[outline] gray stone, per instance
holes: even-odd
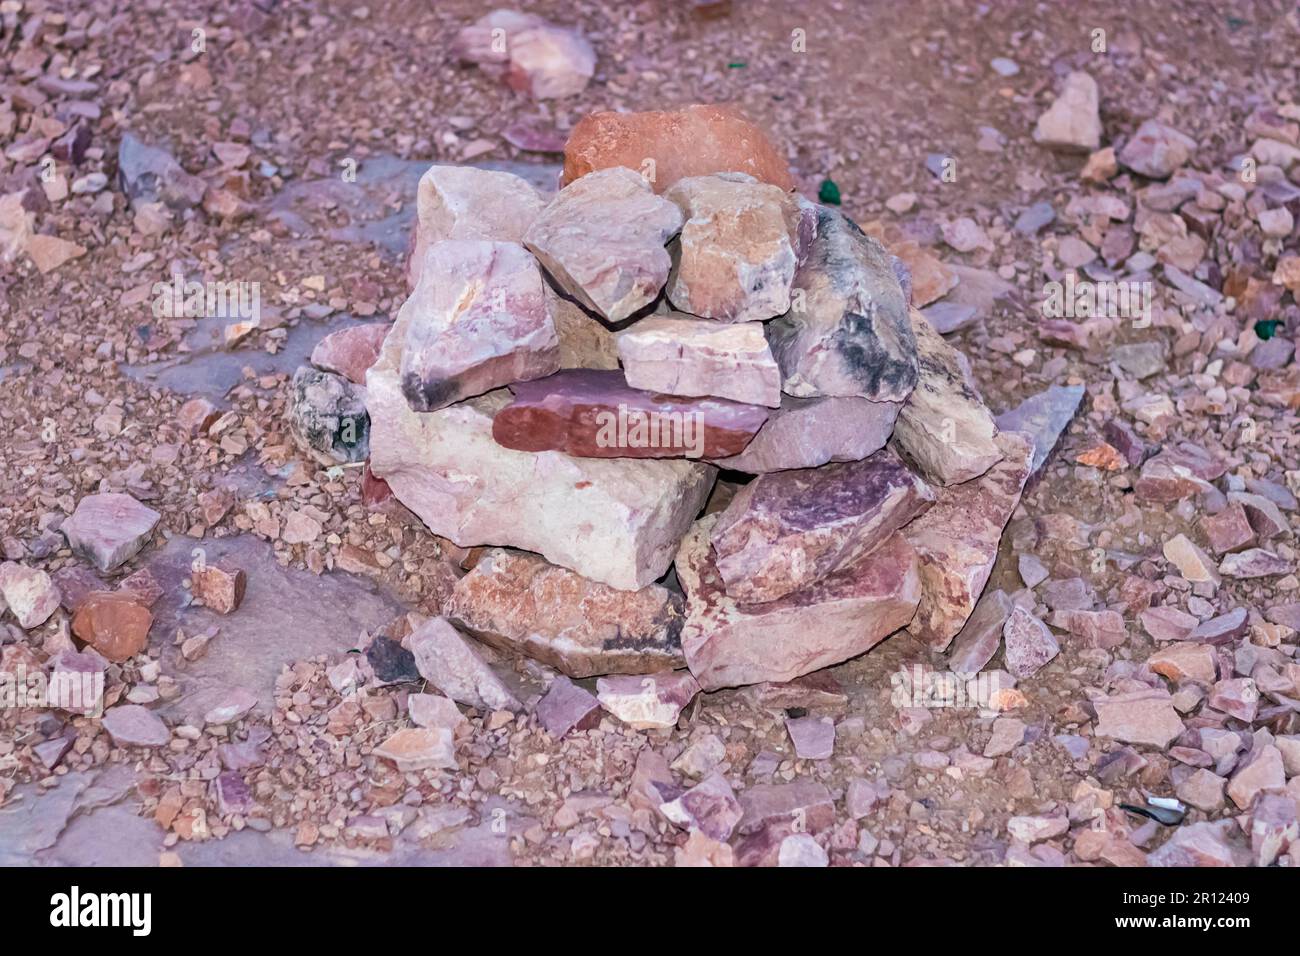
[[[370,422],[362,389],[341,376],[303,366],[297,370],[292,382],[288,410],[290,432],[302,448],[318,461],[327,465],[364,461],[369,453]]]

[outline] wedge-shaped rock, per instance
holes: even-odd
[[[458,581],[443,611],[453,623],[492,647],[535,658],[574,678],[611,674],[647,674],[684,666],[679,643],[683,620],[682,597],[655,583],[635,591],[620,590],[551,564],[536,555],[494,548],[483,555],[471,572]]]
[[[788,192],[744,174],[727,172],[681,179],[663,195],[682,209],[684,217],[681,234],[672,249],[674,263],[667,287],[668,297],[675,307],[693,315],[729,322],[763,321],[785,313],[790,307],[790,290],[799,254],[800,205]]]
[[[681,396],[712,396],[772,407],[781,404],[781,376],[760,322],[746,322],[727,324],[675,314],[671,316],[654,315],[640,320],[618,335],[617,345],[629,386]]]
[[[786,161],[765,133],[731,106],[691,105],[675,112],[596,112],[588,114],[575,126],[565,147],[563,182],[570,183],[596,170],[612,167],[627,167],[644,174],[660,194],[683,178],[737,170],[790,192],[795,186]]]
[[[783,375],[783,390],[797,397],[829,396],[840,397],[856,396],[879,401],[902,401],[914,388],[918,377],[917,348],[905,297],[886,250],[845,216],[825,207],[816,207],[815,235],[793,281],[791,310],[768,326],[768,338]]]
[[[738,453],[745,448],[767,419],[766,408],[713,398],[687,399],[629,388],[620,370],[569,369],[548,377],[512,386],[514,401],[495,416],[492,437],[505,447],[522,451],[560,451],[580,457],[617,458],[719,457]]]
[[[433,165],[421,177],[417,190],[416,226],[408,268],[408,287],[413,290],[418,283],[425,253],[433,245],[446,239],[481,240],[499,242],[521,242],[524,233],[544,207],[546,200],[527,181],[511,173],[467,166]]]
[[[995,420],[997,427],[1002,430],[1023,432],[1031,436],[1034,443],[1034,454],[1031,466],[1031,476],[1042,468],[1076,414],[1085,392],[1084,386],[1061,386],[1053,385],[1044,391],[1029,397],[1019,405],[998,415]]]
[[[597,682],[598,698],[603,708],[634,729],[668,729],[675,726],[681,711],[700,691],[700,685],[688,671],[667,671],[645,676],[620,675],[600,678]]]
[[[767,422],[741,454],[713,462],[721,467],[753,474],[760,474],[788,469],[814,468],[831,461],[840,462],[861,460],[884,447],[893,430],[901,405],[895,402],[876,402],[860,397],[800,399],[784,395],[780,408],[770,413]]]
[[[711,536],[716,566],[725,583],[727,596],[747,605],[775,600],[802,589],[868,554],[935,501],[934,493],[891,452],[884,449],[866,460],[762,475],[741,489],[718,519]]]
[[[900,535],[895,535],[869,556],[795,594],[762,605],[742,606],[726,594],[724,582],[714,562],[709,538],[717,518],[711,514],[697,522],[683,542],[675,567],[687,595],[686,620],[682,634],[682,646],[689,668],[706,691],[767,681],[782,682],[858,656],[900,628],[913,616],[921,592],[915,553]]]
[[[1099,148],[1103,128],[1099,115],[1099,93],[1095,80],[1085,72],[1077,71],[1069,74],[1058,96],[1049,108],[1039,117],[1033,135],[1035,141],[1048,147],[1065,151],[1091,152]]]
[[[113,571],[139,552],[161,518],[160,514],[126,494],[109,492],[89,495],[80,500],[72,516],[65,520],[60,528],[73,552],[85,558],[103,572]]]
[[[1004,457],[980,479],[939,491],[937,503],[902,531],[919,556],[922,594],[916,616],[907,630],[937,650],[944,650],[970,617],[992,570],[1004,528],[1019,500],[1029,473],[1033,446],[1028,436],[1008,431],[996,437],[998,453]]]
[[[655,195],[646,180],[628,168],[614,168],[595,172],[563,188],[524,233],[524,244],[535,254],[562,289],[611,322],[621,321],[654,300],[667,280],[672,262],[664,245],[682,228],[682,213],[675,204]]]
[[[518,243],[475,240],[446,240],[431,247],[425,255],[420,283],[402,307],[398,319],[405,318],[401,371],[402,389],[412,410],[430,411],[513,382],[545,376],[559,369],[559,341],[544,292],[542,276],[534,257]]]
[[[913,309],[910,314],[920,361],[920,374],[915,388],[904,403],[895,426],[894,438],[902,452],[914,462],[928,480],[945,485],[960,484],[985,473],[1003,455],[995,439],[996,429],[993,416],[970,385],[962,355],[951,346]]]
[[[367,401],[372,413],[371,471],[387,483],[396,497],[421,518],[431,530],[463,547],[486,545],[512,546],[540,553],[552,562],[621,589],[636,589],[657,580],[671,563],[676,547],[710,492],[717,469],[689,460],[609,460],[576,458],[556,452],[527,453],[506,449],[492,439],[492,417],[510,401],[504,390],[428,414],[413,413],[402,394],[397,373],[404,318],[400,315],[377,363],[367,373]]]
[[[409,636],[408,641],[420,675],[453,701],[481,709],[521,710],[521,704],[491,669],[471,643],[444,618],[436,617],[426,621]]]

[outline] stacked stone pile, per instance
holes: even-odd
[[[786,681],[859,655],[901,629],[942,651],[965,626],[988,579],[1002,533],[1036,461],[1031,437],[999,428],[969,379],[965,359],[911,306],[908,270],[841,212],[798,196],[763,133],[728,109],[693,107],[674,114],[602,114],[582,121],[568,146],[562,187],[550,198],[509,173],[436,165],[422,178],[409,274],[412,289],[376,355],[363,347],[364,388],[356,371],[305,371],[301,388],[325,389],[338,413],[310,443],[338,460],[368,458],[370,471],[434,532],[461,547],[492,547],[457,585],[443,610],[448,622],[498,649],[532,656],[571,676],[660,674],[650,686],[681,689],[665,672],[685,667],[703,689]],[[368,429],[354,424],[356,402],[368,408]],[[342,421],[365,445],[333,435]]]

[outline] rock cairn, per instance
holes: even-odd
[[[1000,429],[970,380],[965,359],[911,306],[909,270],[843,213],[798,196],[770,141],[741,115],[718,107],[690,107],[677,113],[599,114],[580,122],[568,146],[563,181],[550,198],[511,173],[434,165],[420,183],[408,298],[381,343],[372,328],[321,346],[298,387],[323,399],[295,403],[296,432],[322,459],[359,461],[432,531],[459,546],[491,548],[451,592],[433,642],[411,647],[432,671],[463,653],[457,634],[546,662],[568,676],[658,675],[618,691],[634,725],[676,713],[695,691],[789,680],[855,657],[902,629],[942,652],[965,627],[990,575],[1004,529],[1032,472],[1047,454],[1027,432]],[[552,704],[575,722],[582,717],[562,700]]]

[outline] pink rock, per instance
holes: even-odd
[[[879,243],[865,235],[857,225],[839,213],[825,207],[816,207],[815,236],[793,279],[790,311],[770,324],[767,335],[782,371],[784,392],[797,397],[860,397],[878,401],[902,401],[911,393],[918,380],[918,345],[913,327],[916,321],[924,323],[918,312],[910,322],[907,303],[887,253]]]
[[[676,205],[654,194],[648,182],[630,169],[617,167],[594,172],[564,187],[530,226],[522,239],[562,289],[610,322],[620,322],[655,299],[667,280],[671,264],[665,244],[682,226],[682,213]]]
[[[1252,548],[1244,551],[1225,555],[1220,564],[1218,570],[1223,576],[1240,579],[1246,579],[1293,574],[1296,569],[1295,563],[1263,549]]]
[[[401,330],[402,352],[400,362],[402,389],[413,411],[430,411],[513,382],[541,377],[559,370],[559,343],[536,260],[519,244],[473,240],[448,240],[432,246],[425,255],[420,282],[404,305],[391,336]]]
[[[1214,682],[1217,676],[1216,655],[1208,644],[1179,643],[1165,647],[1150,656],[1147,660],[1147,665],[1150,670],[1177,683],[1187,680],[1196,680],[1208,684]]]
[[[691,671],[705,690],[770,681],[786,681],[861,654],[901,627],[912,617],[920,594],[913,549],[897,534],[867,557],[798,592],[762,605],[743,606],[728,596],[711,552],[709,537],[718,517],[709,514],[696,523],[682,544],[675,567],[687,595],[687,617],[682,633],[682,647]]]
[[[660,807],[660,811],[672,823],[699,832],[712,839],[721,842],[728,840],[744,813],[731,787],[721,775],[715,772],[706,777],[698,784]]]
[[[780,408],[770,414],[766,423],[741,454],[713,461],[720,467],[755,474],[791,469],[814,468],[832,461],[839,462],[860,460],[883,448],[893,430],[901,404],[892,402],[874,402],[860,397],[800,399],[784,396]]]
[[[258,698],[255,693],[245,688],[233,688],[223,694],[204,715],[204,723],[210,725],[229,725],[247,716],[258,703]]]
[[[417,727],[449,729],[455,736],[470,730],[470,723],[451,699],[437,694],[418,693],[407,696],[408,715]]]
[[[600,704],[596,697],[564,676],[560,676],[553,681],[547,692],[537,704],[535,715],[543,727],[554,737],[561,738],[574,730],[585,730],[596,726],[600,719]]]
[[[1099,95],[1096,81],[1087,72],[1075,71],[1068,75],[1059,94],[1048,109],[1039,116],[1033,135],[1035,141],[1047,147],[1067,151],[1091,152],[1099,148],[1103,130],[1099,114]]]
[[[33,629],[45,623],[60,605],[61,597],[59,589],[45,572],[12,562],[2,562],[0,566],[0,615],[7,605],[20,626],[25,629]]]
[[[714,396],[773,408],[781,404],[781,377],[760,323],[748,322],[726,324],[675,313],[669,316],[653,315],[636,322],[617,336],[617,347],[630,386],[650,391],[683,396]]]
[[[1255,536],[1243,506],[1237,502],[1229,502],[1228,506],[1216,515],[1203,515],[1197,523],[1214,553],[1221,554],[1254,544]]]
[[[1246,810],[1250,808],[1259,794],[1267,792],[1280,792],[1286,788],[1285,770],[1280,750],[1271,743],[1260,745],[1257,738],[1256,746],[1234,773],[1226,788],[1227,795],[1241,809]]]
[[[634,591],[617,589],[550,564],[536,555],[494,548],[483,555],[470,573],[458,581],[443,611],[453,623],[495,648],[535,658],[576,679],[601,674],[651,674],[685,665],[678,642],[683,619],[680,596],[655,583]]]
[[[1046,625],[1023,607],[1015,606],[1005,622],[1003,631],[1004,653],[1007,668],[1015,677],[1022,678],[1032,676],[1061,652],[1057,641]]]
[[[1141,502],[1174,503],[1188,496],[1203,494],[1214,489],[1209,483],[1222,475],[1225,469],[1223,463],[1205,450],[1189,443],[1184,443],[1176,447],[1166,448],[1146,461],[1134,486],[1134,497]]]
[[[228,770],[218,775],[213,786],[219,815],[227,817],[246,814],[255,807],[256,802],[250,789],[240,773]]]
[[[763,321],[785,313],[791,306],[790,291],[799,257],[801,208],[796,200],[786,191],[739,172],[720,172],[713,175],[682,178],[663,194],[682,209],[684,222],[673,251],[674,263],[666,294],[677,309],[696,316],[728,322]]]
[[[630,388],[620,370],[567,369],[545,378],[513,385],[514,402],[495,415],[492,436],[502,446],[522,451],[558,451],[582,457],[610,458],[721,457],[742,452],[767,419],[767,409],[716,398],[688,399]]]
[[[1120,164],[1144,176],[1156,179],[1165,179],[1188,161],[1196,147],[1196,141],[1164,123],[1154,120],[1146,120],[1117,154],[1117,159]]]
[[[739,491],[717,521],[711,535],[717,569],[725,581],[728,596],[743,604],[757,604],[777,599],[802,589],[868,554],[933,502],[935,494],[886,449],[863,461],[761,475]]]
[[[563,153],[566,137],[554,127],[536,119],[526,118],[508,125],[502,132],[502,136],[509,143],[519,149],[527,152],[550,153]]]
[[[513,89],[536,99],[560,98],[578,94],[584,89],[594,73],[596,54],[590,43],[577,31],[560,27],[540,17],[508,10],[495,10],[460,31],[453,44],[453,51],[460,60],[477,64],[488,74],[502,80]]]
[[[1186,729],[1174,707],[1171,695],[1163,689],[1148,689],[1119,694],[1093,701],[1098,717],[1096,732],[1098,736],[1111,737],[1127,743],[1145,744],[1164,749]]]
[[[170,742],[171,734],[168,728],[157,715],[141,706],[133,704],[121,704],[109,709],[104,715],[102,722],[104,728],[117,746],[154,748],[165,746]]]
[[[339,374],[355,384],[364,384],[366,371],[377,359],[384,340],[389,330],[388,323],[372,323],[342,329],[326,336],[319,341],[311,353],[310,362],[318,368]]]
[[[823,784],[806,780],[798,780],[790,783],[776,784],[760,784],[746,788],[740,795],[740,803],[744,814],[737,828],[740,834],[752,834],[775,825],[790,824],[802,832],[819,833],[834,826],[836,815],[835,808],[829,792]]]
[[[943,485],[959,485],[982,475],[1007,452],[995,439],[996,427],[992,415],[971,386],[962,355],[932,329],[917,310],[909,311],[920,369],[915,388],[905,399],[895,427],[894,439],[901,451],[917,465],[925,478]],[[1033,441],[1026,435],[1025,440],[1033,453]]]
[[[797,757],[801,759],[817,760],[828,759],[832,756],[835,739],[835,723],[830,717],[805,716],[797,718],[786,718],[785,725]]]
[[[1064,609],[1052,612],[1050,624],[1080,638],[1082,645],[1093,648],[1110,649],[1126,643],[1127,633],[1123,618],[1118,612],[1109,610]]]
[[[1250,678],[1231,678],[1217,682],[1212,689],[1207,701],[1208,706],[1248,724],[1253,722],[1257,713],[1259,700],[1259,692],[1254,680]]]
[[[991,572],[1005,525],[1018,503],[1029,472],[1033,444],[1020,433],[1006,432],[997,435],[995,447],[1002,458],[979,479],[942,489],[935,505],[905,528],[903,534],[916,550],[920,562],[922,593],[916,617],[907,630],[937,650],[945,649],[970,616]]]
[[[1288,796],[1281,794],[1265,794],[1255,804],[1251,816],[1250,829],[1251,847],[1255,865],[1263,867],[1271,866],[1282,852],[1300,842],[1300,823],[1297,819],[1297,802]]]
[[[1186,640],[1200,623],[1197,618],[1176,608],[1165,606],[1143,609],[1138,615],[1144,630],[1154,639],[1160,641]]]
[[[409,636],[408,642],[420,674],[444,694],[458,702],[484,710],[521,710],[522,705],[494,673],[476,650],[445,618],[435,617],[428,620]]]
[[[65,520],[60,529],[74,552],[92,563],[102,572],[112,571],[138,553],[148,539],[161,515],[122,492],[87,495],[80,500],[72,516]]]
[[[954,640],[949,661],[949,669],[958,674],[974,674],[984,669],[996,653],[1001,642],[1004,625],[1013,607],[1010,597],[1003,590],[994,590],[985,593],[979,600],[970,616]]]
[[[602,677],[597,680],[597,697],[602,707],[633,729],[667,729],[675,726],[681,711],[701,691],[698,682],[687,672],[668,671],[649,675],[625,675]]]
[[[457,769],[453,731],[444,727],[417,727],[398,730],[383,741],[374,751],[375,755],[392,761],[400,772],[418,772],[430,768]]]
[[[1148,863],[1153,866],[1173,867],[1248,866],[1251,860],[1251,854],[1243,839],[1239,828],[1233,820],[1214,821],[1179,825],[1164,844],[1148,856]]]

